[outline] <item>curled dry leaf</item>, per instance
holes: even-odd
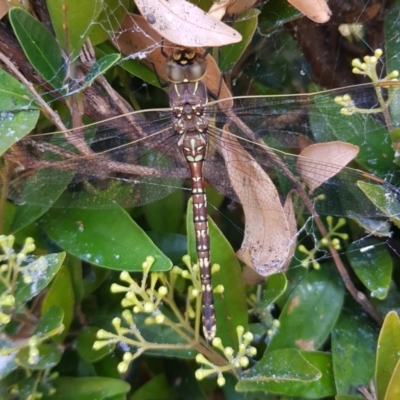
[[[231,14],[238,15],[251,8],[256,2],[256,0],[222,0],[218,2],[214,2],[210,9],[208,13],[220,21],[226,13]]]
[[[293,208],[289,205],[286,210],[282,205],[276,188],[271,180],[254,159],[250,158],[249,154],[237,144],[234,151],[230,151],[222,145],[220,151],[223,156],[232,186],[242,203],[245,216],[245,236],[240,249],[237,253],[238,258],[262,276],[267,276],[283,270],[286,264],[288,257],[292,254],[294,242],[293,226],[294,216]],[[222,138],[229,136],[229,141],[233,142],[234,138],[230,133],[228,126],[225,126]],[[260,193],[269,192],[267,199]],[[264,187],[261,192],[259,187]]]
[[[121,53],[128,56],[132,54],[142,54],[146,57],[145,61],[148,62],[150,68],[154,68],[158,76],[162,79],[166,81],[167,79],[164,68],[167,60],[161,52],[161,43],[163,39],[160,34],[153,29],[143,17],[135,14],[127,14],[121,25],[121,30],[111,39],[115,47],[117,47]],[[231,94],[225,83],[221,78],[221,73],[214,59],[211,55],[207,55],[206,59],[207,63],[207,71],[203,80],[207,86],[211,93],[217,94],[220,88],[220,99],[230,98]],[[163,47],[165,53],[170,54],[176,46],[168,41],[164,40]],[[200,48],[195,50],[203,54],[203,49]]]
[[[184,0],[135,0],[136,5],[149,24],[164,38],[175,44],[187,47],[216,47],[239,42],[243,39],[239,33],[194,5]]]
[[[310,19],[315,22],[320,23],[325,23],[329,20],[331,15],[332,15],[330,10],[325,0],[288,0],[288,2]]]
[[[12,5],[6,0],[0,0],[0,19],[1,19],[7,14],[9,9],[10,9]]]
[[[307,147],[300,153],[296,168],[304,183],[313,191],[326,181],[334,176],[338,173],[351,161],[356,157],[359,151],[358,146],[343,142],[337,141],[332,142],[313,144]],[[329,168],[323,169],[322,164],[329,164]],[[315,160],[315,164],[311,162]]]

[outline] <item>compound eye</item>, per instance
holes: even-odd
[[[184,68],[174,60],[168,60],[166,64],[165,65],[165,72],[169,80],[174,83],[182,83],[185,79]]]
[[[206,72],[207,64],[205,59],[201,56],[200,57],[196,57],[192,64],[188,65],[186,69],[186,77],[189,82],[196,82],[202,79],[204,76]]]

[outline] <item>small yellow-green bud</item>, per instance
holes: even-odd
[[[191,293],[192,298],[197,298],[195,297],[199,296],[200,292],[198,289],[194,288],[192,288]]]
[[[137,314],[141,312],[141,307],[140,307],[136,305],[136,306],[133,307],[133,311],[136,315]]]
[[[8,269],[9,269],[7,264],[4,264],[0,265],[0,273],[4,273],[8,271]]]
[[[26,273],[25,273],[23,277],[23,282],[26,284],[30,284],[32,281],[32,276],[30,274]]]
[[[121,374],[125,373],[128,369],[129,365],[130,364],[125,362],[121,362],[119,363],[117,368],[119,373]]]
[[[220,285],[217,285],[213,291],[214,293],[218,294],[222,294],[224,291],[224,286],[222,284],[218,284]]]
[[[240,343],[238,347],[239,354],[240,353],[244,353],[246,348],[246,345],[244,343]]]
[[[199,369],[195,371],[195,377],[198,381],[202,380],[206,376],[203,371],[204,370]]]
[[[274,319],[272,322],[273,327],[278,328],[282,325],[281,324],[279,320],[278,319]]]
[[[224,352],[224,354],[228,359],[231,358],[234,353],[234,351],[232,347],[228,346],[229,347],[225,347]]]
[[[92,346],[93,350],[98,350],[108,345],[109,345],[109,341],[105,340],[103,341],[98,341],[100,340],[96,341],[95,341]]]
[[[244,331],[244,327],[240,325],[239,324],[236,328],[236,331],[239,338],[241,338],[243,335]]]
[[[329,241],[328,239],[324,237],[325,238],[322,238],[320,242],[322,244],[320,245],[327,246],[329,245]]]
[[[252,346],[247,349],[247,354],[249,354],[249,355],[254,357],[255,356],[257,355],[257,349],[254,347]]]
[[[113,293],[127,292],[129,289],[128,287],[124,286],[114,283],[110,286],[110,290],[112,294]]]
[[[113,317],[112,324],[116,330],[117,331],[119,331],[121,327],[121,319],[117,317],[115,317],[114,319]]]
[[[222,374],[218,376],[217,381],[217,385],[220,387],[224,386],[226,382],[226,381]]]
[[[271,329],[267,330],[267,333],[268,337],[272,337],[274,333],[275,332]]]
[[[243,336],[244,340],[246,343],[250,343],[254,338],[254,335],[250,332],[246,332]]]
[[[101,330],[98,330],[96,335],[98,339],[105,339],[114,338],[115,336],[114,334],[103,329],[99,329]]]
[[[134,321],[133,323],[133,317],[131,312],[129,311],[131,310],[124,310],[121,315],[122,315],[122,316],[125,320],[126,322],[127,320],[128,324],[133,325]]]
[[[15,297],[13,295],[9,294],[10,295],[6,295],[4,298],[0,299],[0,305],[7,307],[12,306],[15,304]]]
[[[212,275],[213,274],[217,272],[220,271],[220,265],[218,264],[213,264],[211,268]]]
[[[298,246],[298,250],[303,253],[308,254],[309,254],[309,252],[307,248],[303,245],[302,244]]]
[[[189,271],[185,270],[183,270],[181,276],[186,279],[190,278],[190,274]]]
[[[151,325],[155,324],[155,320],[154,317],[151,316],[144,319],[146,320],[144,321],[146,325]]]
[[[129,307],[133,305],[132,301],[128,300],[130,299],[124,298],[121,301],[121,305],[124,309],[125,308]]]
[[[182,260],[187,267],[190,267],[191,265],[191,260],[189,255],[184,255],[182,258]]]
[[[244,356],[240,358],[240,365],[242,368],[246,368],[249,364],[249,359],[245,356]]]
[[[379,49],[379,48],[375,50],[374,55],[376,58],[380,58],[383,54],[383,53],[382,49]]]
[[[183,270],[179,267],[177,266],[175,266],[173,267],[171,272],[175,274],[179,275],[181,274]]]
[[[168,291],[167,287],[163,286],[160,286],[158,290],[158,293],[160,297],[165,297],[163,296],[167,295]]]
[[[312,264],[313,264],[313,268],[316,270],[319,270],[320,268],[320,264],[316,261],[314,260]]]
[[[6,325],[11,321],[11,317],[8,315],[4,313],[0,312],[0,325]]]
[[[165,320],[165,316],[162,314],[158,314],[155,318],[155,322],[158,324],[163,324]]]
[[[212,345],[217,348],[219,348],[223,345],[222,344],[221,338],[217,337],[215,337],[212,341]]]
[[[134,282],[132,278],[127,271],[122,271],[120,275],[120,280],[124,281],[128,283]]]
[[[355,58],[357,59],[353,59],[351,64],[352,66],[357,68],[361,68],[362,64],[360,60],[361,59]]]
[[[155,309],[155,307],[153,303],[151,302],[146,302],[144,305],[144,312],[149,313],[153,312]]]
[[[124,362],[128,362],[128,363],[132,360],[133,356],[130,352],[125,352],[123,355],[123,360]]]

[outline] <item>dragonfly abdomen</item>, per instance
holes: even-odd
[[[210,247],[209,233],[207,217],[207,203],[203,177],[203,165],[207,148],[207,143],[204,133],[194,130],[189,130],[183,134],[180,144],[185,158],[189,166],[191,178],[191,190],[193,206],[193,214],[196,242],[196,248],[200,272],[200,276],[202,288],[202,317],[204,337],[208,340],[212,340],[216,332],[216,322],[213,295],[213,290],[211,280]]]

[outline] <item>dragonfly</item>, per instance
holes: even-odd
[[[350,142],[359,145],[387,130],[388,123],[381,114],[373,115],[360,113],[347,117],[340,114],[340,106],[333,101],[335,97],[350,94],[353,102],[360,109],[373,109],[379,107],[374,85],[370,84],[319,93],[288,96],[248,96],[218,99],[209,102],[209,93],[203,79],[207,71],[206,57],[193,49],[177,48],[166,60],[165,69],[169,82],[170,108],[136,112],[62,132],[29,135],[10,148],[3,156],[10,166],[7,195],[16,202],[58,207],[111,208],[118,204],[124,207],[139,206],[162,198],[179,188],[189,179],[192,200],[197,254],[202,288],[202,320],[204,337],[211,341],[216,335],[216,323],[211,276],[212,251],[208,232],[206,186],[210,184],[234,201],[241,203],[249,210],[268,210],[274,215],[275,204],[295,192],[298,198],[295,206],[309,214],[343,216],[360,220],[388,217],[374,205],[360,188],[360,182],[378,186],[397,200],[398,189],[385,181],[360,169],[347,168],[336,156],[328,155],[327,147],[323,148],[322,158],[301,154],[316,140],[328,144],[337,142],[337,132],[343,130]],[[251,260],[260,274],[266,275],[282,270],[287,256],[279,254],[281,249],[269,249],[271,256],[266,262],[256,255],[263,250],[254,245],[251,250]],[[375,172],[374,166],[378,158],[393,153],[388,139],[383,136],[378,141],[384,144],[379,149],[370,145],[357,159],[358,166],[368,166]],[[266,174],[281,189],[279,196],[266,185],[262,174]],[[46,193],[53,190],[61,194],[56,201],[49,199]],[[378,88],[386,91],[397,90],[396,86],[392,84],[386,88]],[[285,217],[282,212],[274,218]]]

